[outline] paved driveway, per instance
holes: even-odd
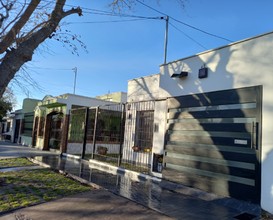
[[[48,151],[43,151],[36,149],[11,143],[10,142],[0,141],[0,159],[6,158],[17,157],[25,157],[42,156],[53,155],[57,155],[59,154],[54,152]]]

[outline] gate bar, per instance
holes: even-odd
[[[83,144],[81,158],[84,159],[85,155],[86,148],[87,136],[88,125],[89,113],[89,109],[87,106],[85,113],[85,124],[84,131]]]
[[[122,158],[122,152],[123,148],[122,150],[124,136],[123,129],[124,129],[123,124],[124,126],[124,117],[125,109],[125,105],[123,102],[121,105],[121,115],[120,130],[120,143],[119,150],[118,163],[118,167],[120,167]]]
[[[96,140],[96,135],[97,131],[96,133],[97,128],[98,116],[99,106],[97,106],[96,109],[95,118],[94,125],[93,140],[93,144],[92,157],[90,158],[94,159],[95,150]]]

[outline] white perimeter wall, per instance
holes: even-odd
[[[129,160],[138,161],[138,159],[142,159],[152,164],[152,158],[147,159],[144,157],[149,154],[136,153],[132,153],[132,148],[131,148],[134,144],[135,129],[136,111],[143,110],[154,110],[154,125],[158,129],[154,130],[153,139],[153,144],[152,153],[159,154],[163,154],[164,150],[164,142],[166,122],[166,109],[167,109],[165,100],[157,100],[160,95],[159,85],[160,79],[160,74],[157,74],[149,76],[143,77],[131,80],[128,83],[128,88],[127,101],[131,103],[131,109],[127,111],[127,117],[128,119],[128,114],[132,114],[132,119],[126,121],[124,142],[123,157]],[[156,100],[154,103],[149,104],[141,101],[153,101]]]
[[[199,55],[172,62],[161,67],[161,75],[158,94],[160,94],[158,98],[177,96],[221,90],[245,87],[259,85],[263,85],[263,104],[262,137],[262,186],[261,205],[263,209],[273,213],[273,125],[273,33],[269,33],[258,37],[235,43],[225,47],[199,54]],[[198,70],[205,64],[209,69],[208,78],[198,79]],[[189,75],[184,79],[176,79],[169,77],[174,73],[178,73],[182,71],[188,71]]]
[[[160,74],[156,74],[154,75],[148,76],[130,80],[128,82],[128,88],[127,101],[129,102],[133,102],[146,101],[155,100],[160,96],[159,91],[159,86]]]

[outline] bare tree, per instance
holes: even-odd
[[[22,65],[31,60],[34,52],[38,47],[42,43],[48,38],[52,36],[58,27],[61,20],[70,15],[75,14],[82,15],[82,11],[80,7],[64,10],[66,0],[56,0],[50,14],[46,14],[47,20],[43,15],[43,18],[36,17],[36,25],[31,27],[33,28],[27,31],[29,24],[35,14],[35,10],[39,10],[39,6],[42,4],[40,0],[32,0],[21,5],[21,9],[20,6],[19,1],[13,0],[0,0],[1,7],[0,8],[0,53],[1,57],[0,70],[0,96],[2,96],[8,84],[22,66]],[[10,14],[15,12],[19,13],[12,18],[10,18]]]
[[[60,37],[61,33],[57,34],[56,32],[60,29],[60,22],[66,17],[75,14],[82,16],[82,10],[80,7],[64,10],[69,6],[66,6],[66,0],[45,1],[37,0],[0,0],[0,97],[2,96],[9,83],[15,76],[15,75],[25,63],[32,60],[32,57],[36,49],[48,38],[53,38],[65,44],[68,43],[72,51],[76,52],[77,48],[75,45],[69,43],[66,36],[69,35],[73,40],[77,40],[81,47],[85,47],[81,41],[77,39],[77,36],[67,32],[65,37]],[[143,0],[109,0],[110,4],[113,9],[119,11],[124,8],[131,9],[136,2],[145,1]],[[184,0],[175,0],[183,4]]]

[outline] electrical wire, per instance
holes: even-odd
[[[138,15],[133,15],[123,14],[109,13],[93,12],[82,11],[85,13],[99,15],[109,16],[118,17],[134,18],[145,19],[163,19],[162,15],[160,18],[159,16],[155,17],[144,16]]]
[[[152,7],[139,0],[135,0],[135,1],[144,6],[162,15],[168,16],[173,20],[183,25],[213,37],[224,40],[228,42],[233,42],[231,40],[212,33],[206,31],[189,24],[175,18],[171,16],[167,15],[167,14]],[[96,9],[92,9],[85,7],[81,7],[82,10],[86,10],[84,13],[100,15],[108,16],[127,17],[143,19],[163,19],[163,17],[149,17],[134,15],[123,14],[117,13],[101,10]],[[78,6],[67,4],[65,6],[71,7],[74,8]],[[52,3],[52,1],[46,0],[43,1],[45,2]],[[100,22],[103,23],[107,23],[105,22]],[[181,29],[180,32],[182,32]]]
[[[170,26],[171,26],[175,29],[180,32],[185,36],[197,44],[204,49],[206,50],[209,48],[207,48],[199,42],[194,39],[184,32],[178,28],[170,22],[169,21]]]
[[[109,11],[94,9],[89,8],[85,7],[75,6],[76,5],[65,4],[66,7],[70,7],[75,8],[80,7],[83,11],[84,13],[91,14],[102,15],[109,16],[126,17],[134,18],[151,19],[162,19],[162,17],[152,17],[136,15],[124,14],[120,13],[116,13]],[[42,0],[45,2],[52,3],[52,1],[48,0]],[[29,2],[28,6],[30,4]],[[56,4],[55,2],[54,4]]]
[[[211,36],[217,38],[224,40],[228,42],[232,42],[232,41],[228,39],[215,34],[210,33],[201,29],[186,23],[181,21],[158,10],[138,0],[135,1],[139,3],[140,4],[141,4],[146,7],[154,11],[163,15],[168,16],[175,21],[188,27],[203,33]]]
[[[50,70],[61,70],[59,71],[73,70],[73,68],[69,69],[70,68],[56,68],[42,67],[29,66],[26,68],[35,69]]]
[[[109,23],[115,23],[130,22],[135,21],[148,20],[146,19],[131,19],[127,20],[119,20],[103,21],[93,21],[77,22],[69,22],[65,23],[65,25],[76,24],[94,24]]]
[[[92,9],[84,7],[80,7],[83,11],[83,13],[90,14],[106,16],[121,17],[131,18],[148,19],[156,20],[165,19],[161,16],[153,17],[137,15],[124,14],[120,13],[116,13],[108,11],[95,9]],[[65,6],[74,8],[78,7],[78,6],[67,4]],[[42,0],[45,2],[52,3],[52,1],[46,0]],[[30,5],[30,3],[26,3],[26,5]],[[56,4],[55,2],[54,4]]]
[[[106,16],[113,16],[123,18],[121,17],[132,18],[134,19],[122,20],[101,21],[95,21],[75,22],[70,22],[66,23],[66,25],[75,24],[94,24],[113,23],[130,22],[134,21],[147,20],[151,19],[155,20],[159,20],[166,19],[165,17],[150,17],[137,15],[133,15],[117,13],[112,12],[103,10],[94,9],[83,7],[80,8],[85,11],[82,13],[99,15]],[[167,14],[156,9],[150,6],[139,0],[136,0],[136,2],[162,15],[167,16],[173,20],[181,24],[198,31],[211,36],[214,37],[230,42],[232,42],[231,40],[222,37],[208,32],[201,29],[188,24],[168,15]],[[169,22],[170,25],[175,29],[191,40],[204,49],[207,50],[207,48],[199,42],[190,36],[173,24]],[[74,8],[78,6],[67,4],[65,6]],[[44,0],[44,2],[52,3],[52,2],[48,0]]]

